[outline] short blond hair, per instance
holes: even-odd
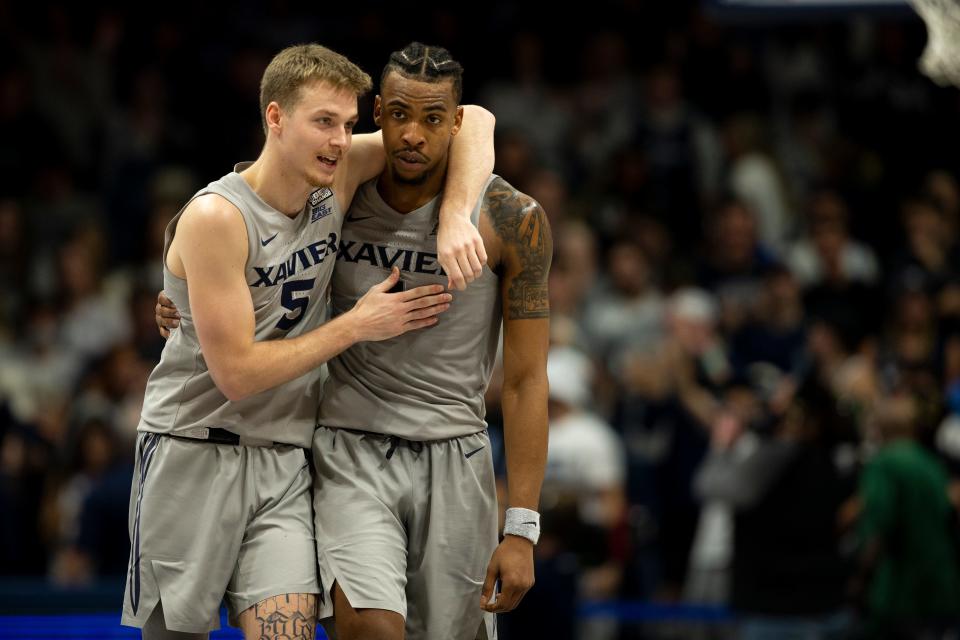
[[[300,96],[300,87],[315,81],[324,81],[336,89],[352,91],[359,97],[369,92],[372,87],[372,78],[344,56],[318,44],[304,44],[289,47],[281,51],[271,60],[263,74],[260,85],[260,106],[261,118],[265,135],[267,131],[265,111],[268,104],[275,101],[284,109],[293,109]]]

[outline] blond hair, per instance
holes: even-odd
[[[371,77],[344,56],[318,44],[303,44],[289,47],[279,52],[271,61],[264,72],[260,85],[260,106],[261,118],[265,135],[267,131],[265,111],[269,102],[277,102],[283,109],[293,109],[300,96],[300,88],[315,81],[323,81],[338,90],[350,90],[360,97],[372,89]]]

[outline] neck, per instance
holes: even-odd
[[[258,159],[240,174],[258,196],[268,205],[291,218],[296,217],[302,210],[308,196],[316,188],[288,168],[276,154],[270,153],[266,146]]]
[[[422,207],[438,195],[442,189],[446,175],[446,167],[440,168],[419,184],[413,184],[397,180],[389,166],[381,174],[377,183],[377,189],[380,195],[387,204],[396,211],[403,213],[408,213]]]

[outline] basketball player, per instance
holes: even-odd
[[[357,98],[371,87],[370,77],[342,56],[315,44],[286,48],[269,63],[261,82],[261,110],[267,140],[259,157],[199,191],[168,226],[164,256],[164,289],[181,311],[180,330],[172,334],[148,383],[139,431],[130,513],[131,557],[121,622],[143,628],[143,638],[203,638],[219,625],[218,606],[225,596],[233,623],[239,625],[248,639],[314,638],[317,584],[309,473],[305,449],[310,446],[320,386],[319,366],[341,350],[365,340],[379,340],[433,325],[450,300],[441,282],[388,294],[400,278],[398,269],[388,273],[337,318],[324,324],[328,284],[339,244],[342,216],[359,184],[379,173],[385,162],[379,134],[361,137],[352,145],[352,128],[357,119]],[[472,168],[447,188],[452,201],[469,202],[479,197],[490,170],[483,157],[475,157]],[[493,134],[475,121],[480,143]],[[451,153],[466,153],[464,143]]]
[[[533,547],[539,534],[538,500],[546,459],[547,427],[548,274],[553,244],[545,213],[537,202],[493,175],[471,213],[482,237],[490,261],[480,277],[454,298],[438,325],[426,332],[410,332],[384,341],[356,344],[331,360],[314,439],[316,536],[323,595],[331,595],[338,640],[470,640],[495,637],[493,613],[512,610],[533,583]],[[444,272],[436,262],[438,205],[448,167],[448,150],[461,128],[461,67],[445,49],[414,43],[389,56],[375,103],[375,120],[382,132],[389,163],[379,177],[361,185],[346,218],[332,286],[333,315],[346,314],[369,288],[398,266],[405,291],[444,282]],[[502,542],[497,543],[497,497],[483,402],[503,325],[503,403],[510,503]],[[321,618],[330,613],[329,603],[323,602]]]

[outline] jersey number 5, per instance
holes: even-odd
[[[281,305],[290,311],[276,323],[276,328],[284,331],[288,331],[297,325],[304,318],[309,301],[309,295],[294,297],[295,292],[311,291],[315,278],[289,281],[284,282],[281,295]]]

